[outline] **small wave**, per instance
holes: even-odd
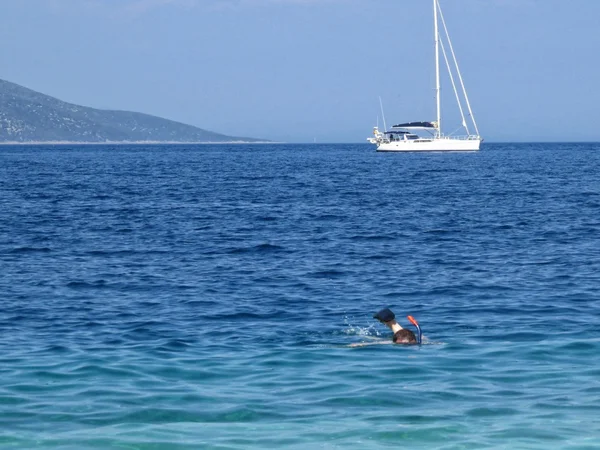
[[[458,172],[458,169],[451,169],[445,168],[443,169],[426,169],[422,170],[419,172],[417,173],[454,173]]]
[[[426,234],[441,235],[445,235],[452,234],[453,232],[453,231],[445,229],[432,229],[424,231]]]
[[[576,342],[571,342],[558,348],[561,350],[572,351],[594,351],[598,349],[598,345],[589,342],[581,341]]]
[[[170,352],[179,352],[188,348],[193,344],[182,339],[171,339],[155,349],[159,351]]]
[[[383,260],[393,258],[393,255],[388,255],[377,254],[373,255],[365,256],[365,259],[372,260]]]
[[[236,248],[228,252],[234,254],[253,253],[264,253],[282,251],[286,249],[281,246],[266,243],[262,244],[250,247]]]
[[[395,237],[387,235],[355,235],[350,237],[350,240],[357,241],[390,241],[395,240]]]
[[[105,250],[91,250],[84,253],[89,256],[116,256],[114,255],[128,256],[132,255],[136,253],[135,251],[127,250],[117,250],[113,251]]]
[[[9,253],[14,254],[40,253],[48,253],[52,251],[50,248],[46,247],[30,247],[24,246],[26,247],[19,247],[9,250],[8,254]]]
[[[312,215],[311,219],[318,221],[328,221],[343,220],[345,217],[339,215],[329,214],[323,214],[321,215]]]
[[[542,341],[548,336],[544,333],[536,332],[530,332],[524,331],[522,332],[517,332],[507,333],[503,335],[503,338],[510,342],[525,342],[538,341]]]
[[[108,283],[104,280],[99,280],[92,282],[74,281],[67,283],[66,286],[73,289],[96,289],[105,287]]]
[[[433,341],[427,340],[424,336],[425,341],[420,344],[420,345],[424,346],[425,345],[446,345],[446,342],[440,341]]]
[[[340,277],[346,275],[347,273],[346,271],[334,270],[322,270],[324,271],[320,271],[314,272],[310,275],[316,278],[325,278]]]
[[[261,313],[242,312],[226,314],[207,315],[203,316],[205,319],[222,321],[227,320],[237,320],[260,319],[271,319],[284,317],[286,313],[275,311],[267,311],[269,312]]]
[[[259,411],[243,407],[241,408],[236,408],[225,412],[215,413],[203,413],[202,422],[209,422],[225,423],[232,422],[237,423],[244,422],[255,422],[267,420],[275,420],[280,421],[285,417],[281,414],[267,411]],[[179,422],[182,420],[180,411],[175,419]]]
[[[67,353],[71,350],[69,348],[63,345],[55,344],[50,344],[49,346],[44,349],[44,351],[51,354],[54,353]]]
[[[170,252],[158,250],[144,250],[140,251],[136,250],[91,250],[84,253],[85,255],[92,256],[123,256],[146,255],[158,255],[167,254]]]
[[[500,407],[493,408],[491,407],[477,407],[479,408],[474,408],[466,412],[467,416],[474,417],[487,417],[518,415],[518,410],[512,408]]]
[[[97,194],[91,197],[92,200],[102,200],[113,199],[114,197],[110,195],[102,194]]]

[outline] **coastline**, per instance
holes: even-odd
[[[111,141],[95,142],[73,141],[29,141],[25,142],[15,141],[8,141],[0,142],[0,146],[13,146],[52,145],[193,145],[208,145],[225,144],[229,145],[234,144],[277,144],[282,142],[266,141],[246,141],[236,140],[234,141]]]

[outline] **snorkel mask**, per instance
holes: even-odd
[[[417,338],[417,344],[422,344],[422,332],[420,326],[416,320],[410,315],[408,315],[407,318],[417,329],[418,333]]]

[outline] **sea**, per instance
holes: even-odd
[[[108,145],[0,146],[0,449],[599,449],[600,441],[600,143],[506,144],[485,142],[477,153],[378,153],[368,144]],[[415,330],[405,316],[412,315],[423,329],[423,345],[391,345],[391,332],[372,316],[385,307],[393,310],[401,326]]]

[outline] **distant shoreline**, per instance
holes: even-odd
[[[169,119],[138,112],[92,108],[65,102],[61,100],[8,81],[0,79],[0,96],[3,100],[0,117],[0,145],[76,145],[195,144],[233,144],[266,143],[267,139],[239,134],[227,135]],[[51,140],[44,139],[47,135]]]
[[[180,141],[115,141],[93,142],[71,141],[29,141],[25,142],[13,141],[6,141],[4,142],[0,142],[0,146],[11,146],[52,145],[213,145],[222,144],[226,145],[237,144],[276,144],[282,142],[264,141],[192,141],[188,142]]]

